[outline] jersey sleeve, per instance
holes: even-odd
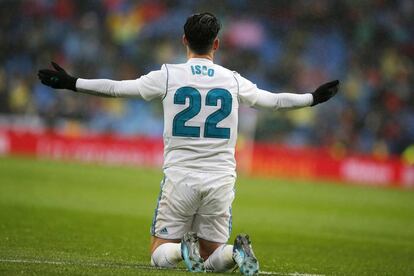
[[[250,106],[255,107],[271,109],[291,109],[309,106],[313,103],[313,98],[312,94],[308,93],[304,94],[284,93],[272,93],[268,91],[260,89],[254,84],[250,81],[236,73],[235,72],[235,77],[238,83],[239,89],[239,98],[242,103]]]
[[[163,65],[160,70],[153,71],[134,80],[129,80],[117,81],[106,79],[77,79],[76,86],[77,91],[79,92],[101,96],[108,97],[138,97],[148,101],[158,97],[159,98],[163,97],[166,92],[167,72],[165,65]]]
[[[160,70],[150,72],[146,75],[141,76],[137,81],[137,88],[139,92],[143,99],[147,100],[151,100],[155,98],[162,98],[165,94],[167,89],[168,73],[165,63]]]

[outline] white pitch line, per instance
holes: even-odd
[[[97,263],[87,262],[65,261],[42,260],[28,259],[0,259],[0,263],[37,264],[63,265],[75,265],[95,267],[123,268],[136,268],[154,270],[168,270],[187,271],[184,269],[177,268],[171,269],[161,268],[148,265],[136,264],[114,263]],[[316,274],[300,273],[296,272],[292,273],[287,273],[268,271],[259,271],[259,275],[274,275],[297,276],[325,276],[322,274]]]

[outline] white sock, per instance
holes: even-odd
[[[232,257],[233,247],[234,246],[230,245],[223,244],[214,251],[205,262],[205,267],[207,270],[211,270],[215,272],[223,272],[227,271],[231,269],[235,266],[235,263]]]
[[[158,267],[171,268],[176,266],[178,262],[182,261],[181,252],[181,244],[179,243],[164,243],[157,247],[153,253],[152,252],[151,261],[151,265],[154,266]]]

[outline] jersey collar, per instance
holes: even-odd
[[[200,62],[209,63],[213,64],[213,61],[209,60],[211,59],[203,58],[191,58],[189,59],[188,59],[187,63],[191,63]]]

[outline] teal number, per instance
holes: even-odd
[[[192,126],[186,126],[185,123],[197,115],[201,109],[201,95],[199,91],[192,87],[181,87],[176,92],[174,96],[174,104],[185,105],[187,97],[189,100],[189,106],[177,114],[176,115],[173,120],[173,136],[192,137],[200,137],[200,127]],[[206,96],[206,106],[217,106],[220,99],[221,105],[219,109],[208,116],[205,123],[204,137],[211,138],[217,138],[226,139],[230,138],[230,128],[217,127],[217,124],[230,115],[232,108],[232,97],[229,91],[220,88],[209,90]]]
[[[194,137],[200,137],[200,128],[195,126],[185,126],[185,123],[199,113],[201,108],[201,96],[198,90],[194,88],[190,87],[180,87],[176,92],[174,96],[174,104],[184,105],[188,97],[189,101],[189,106],[177,114],[176,115],[173,120],[173,136]]]
[[[218,89],[213,89],[208,92],[206,98],[206,105],[211,106],[217,106],[220,99],[221,105],[220,109],[209,115],[206,120],[205,125],[204,133],[204,137],[217,138],[227,139],[230,138],[230,128],[225,128],[217,127],[218,123],[230,115],[231,111],[232,103],[232,97],[230,93],[226,90],[217,88]]]

